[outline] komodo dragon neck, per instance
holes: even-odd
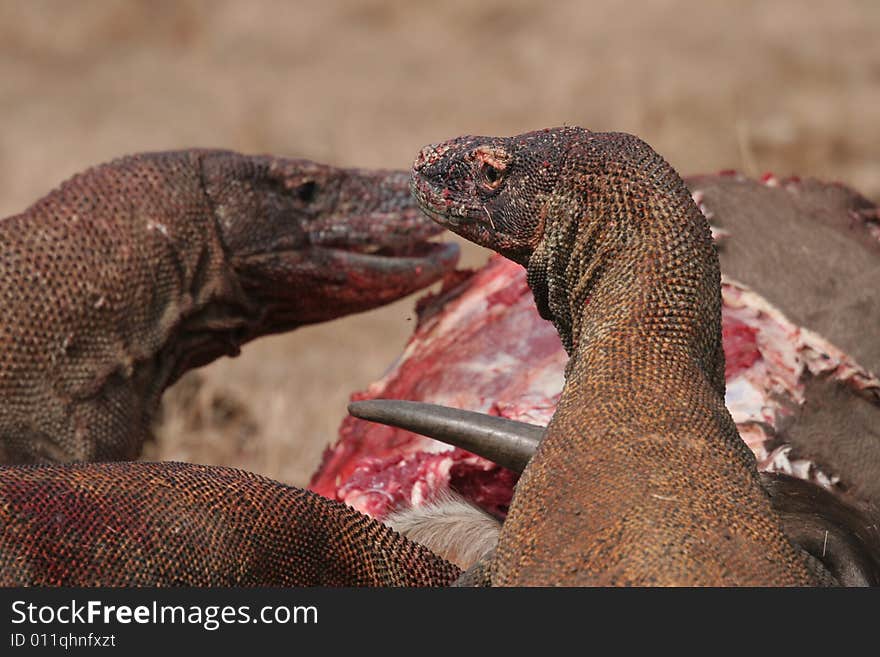
[[[414,190],[424,208],[443,224],[524,264],[541,314],[553,321],[571,356],[561,400],[543,441],[519,482],[490,571],[493,585],[700,584],[802,585],[814,582],[805,557],[786,540],[758,480],[754,459],[740,439],[724,404],[724,363],[720,330],[720,273],[709,229],[676,172],[645,143],[630,135],[590,133],[574,127],[504,139],[468,137],[425,149],[414,167]]]

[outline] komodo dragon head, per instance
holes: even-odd
[[[206,157],[203,164],[206,191],[214,206],[230,261],[248,295],[261,306],[260,321],[251,328],[254,334],[273,333],[378,307],[429,285],[454,266],[459,252],[456,244],[427,241],[443,229],[425,218],[411,198],[407,172],[338,168],[305,160],[254,156],[246,162],[221,156]]]

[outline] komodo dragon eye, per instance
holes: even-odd
[[[503,181],[507,169],[510,162],[510,157],[507,152],[500,148],[491,146],[482,146],[475,149],[473,153],[473,157],[479,165],[479,173],[484,190],[490,191],[494,191],[498,189]]]
[[[484,162],[481,167],[486,186],[492,189],[496,189],[501,183],[503,176],[503,170],[500,169],[487,162]]]
[[[294,193],[298,199],[306,203],[312,202],[316,197],[318,189],[317,183],[313,181],[309,181],[303,183],[297,187]]]

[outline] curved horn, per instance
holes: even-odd
[[[771,505],[781,518],[785,534],[795,544],[821,562],[842,586],[877,586],[880,582],[880,532],[876,508],[842,494],[838,495],[814,483],[777,473],[761,472],[760,476],[763,487],[770,495]]]
[[[427,403],[396,400],[367,400],[349,403],[348,410],[351,415],[366,420],[409,430],[467,450],[520,474],[534,453],[544,434],[546,428],[504,418]]]

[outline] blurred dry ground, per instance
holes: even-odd
[[[201,146],[300,156],[342,165],[407,168],[421,145],[461,134],[511,134],[564,123],[641,135],[685,174],[726,168],[817,176],[844,181],[876,199],[880,194],[880,3],[873,0],[694,2],[663,0],[636,2],[561,0],[553,3],[496,0],[417,3],[391,0],[284,2],[270,0],[0,1],[0,217],[18,212],[76,171],[129,152]],[[380,376],[401,350],[413,325],[412,298],[387,308],[251,343],[238,359],[223,359],[182,380],[166,397],[165,412],[146,457],[236,465],[302,486],[342,418],[348,394]],[[464,261],[472,266],[486,257],[478,248],[466,247]]]

